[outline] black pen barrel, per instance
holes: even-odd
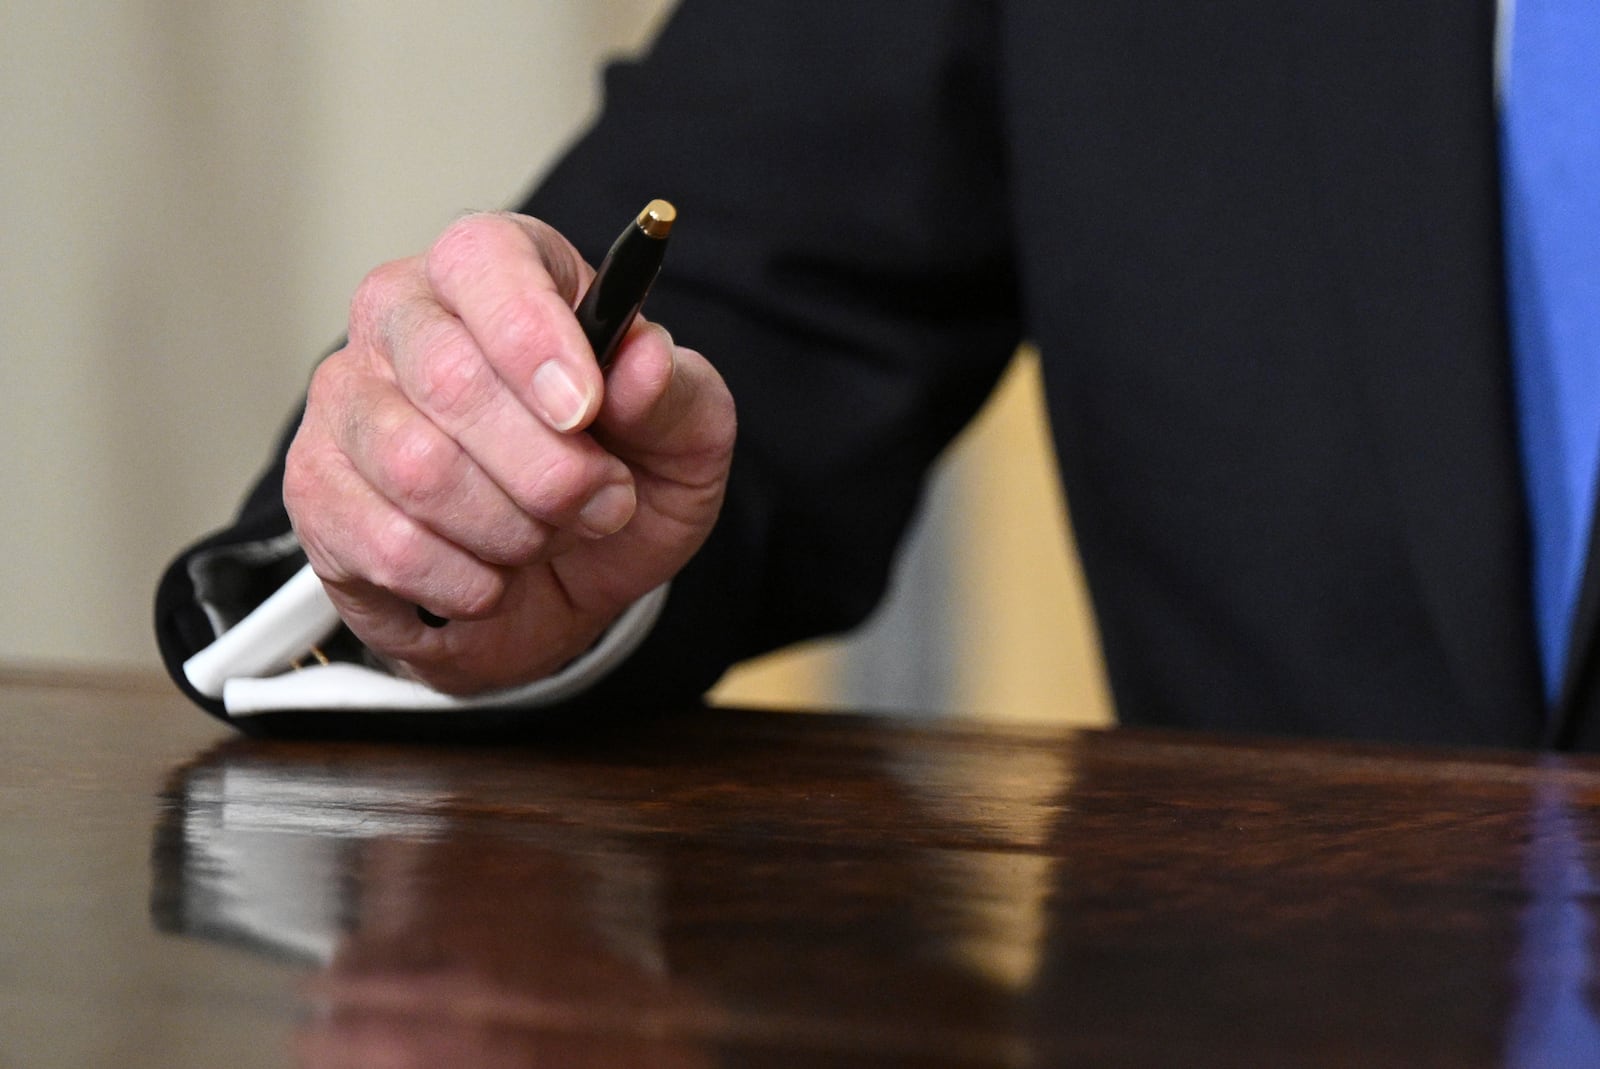
[[[641,307],[662,264],[676,211],[667,201],[653,200],[619,236],[602,262],[593,281],[577,307],[576,314],[597,360],[602,369],[608,367],[621,341]]]

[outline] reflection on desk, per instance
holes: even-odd
[[[1024,977],[996,977],[1036,943],[1040,885],[1028,886],[1023,907],[1010,900],[1042,866],[988,858],[974,829],[963,834],[977,850],[951,849],[955,825],[928,836],[883,751],[857,751],[823,796],[781,771],[782,761],[808,759],[781,739],[752,737],[637,748],[611,741],[506,754],[472,750],[430,751],[424,761],[405,748],[318,751],[237,741],[218,748],[176,776],[156,839],[152,913],[159,927],[302,963],[314,970],[297,1044],[307,1065],[523,1065],[547,1057],[553,1064],[691,1066],[796,1059],[802,1064],[1013,1065],[1029,1060],[1010,1013]],[[870,811],[891,815],[907,829],[902,843],[863,823]]]
[[[1600,761],[1491,753],[1220,739],[1156,733],[901,725],[865,718],[690,710],[611,731],[490,747],[272,742],[220,736],[167,694],[0,681],[0,727],[12,750],[0,811],[0,1067],[22,1066],[787,1065],[937,1066],[1130,1065],[1462,1066],[1587,1064],[1596,1052],[1595,859],[1600,843]]]

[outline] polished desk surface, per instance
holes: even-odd
[[[687,713],[606,737],[481,747],[265,742],[230,736],[160,686],[89,676],[68,680],[9,672],[0,688],[0,1066],[491,1066],[1568,1065],[1600,1059],[1594,914],[1600,821],[1600,761],[1500,754],[1222,740],[1172,734],[903,725],[867,718],[726,712]]]

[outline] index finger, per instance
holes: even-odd
[[[424,257],[425,278],[440,304],[460,321],[512,394],[556,431],[565,433],[585,428],[597,413],[605,383],[572,310],[580,289],[594,273],[570,244],[550,226],[528,217],[502,213],[472,215],[457,221],[441,235]]]

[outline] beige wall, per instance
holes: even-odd
[[[461,209],[503,205],[574,132],[594,105],[599,58],[638,45],[665,5],[664,0],[467,0],[447,5],[410,0],[282,0],[278,3],[66,0],[8,6],[0,34],[0,443],[4,523],[0,525],[0,660],[153,665],[148,602],[157,573],[176,546],[223,520],[321,349],[341,331],[346,296],[371,265],[415,250]],[[1031,622],[1026,579],[1020,608],[1005,581],[964,596],[977,560],[951,590],[959,612],[976,606],[1026,630],[1047,651],[1015,670],[982,651],[995,644],[991,627],[963,642],[975,655],[952,709],[982,712],[994,707],[1103,717],[1091,651],[1056,657],[1061,599],[1051,602],[1048,627]],[[829,668],[807,668],[735,693],[795,701],[827,700]],[[1044,554],[1034,571],[1069,572],[1049,531],[1040,550],[1012,548],[1011,563]],[[1025,384],[1008,435],[1037,435]],[[1064,697],[1057,683],[1063,672],[1089,690]],[[1002,677],[1025,689],[1000,692],[991,681]]]
[[[594,105],[597,59],[640,40],[661,0],[469,0],[448,4],[406,0],[280,0],[276,3],[64,0],[7,5],[0,44],[0,454],[0,570],[0,658],[152,664],[148,604],[155,577],[175,546],[223,520],[321,349],[341,332],[346,298],[367,267],[413,250],[463,208],[501,206],[571,134]]]

